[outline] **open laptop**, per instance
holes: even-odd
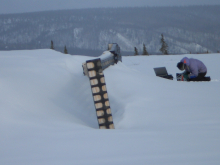
[[[167,67],[157,67],[159,68],[154,68],[154,69],[156,76],[157,76],[168,79],[173,80],[173,76],[172,75],[168,75],[166,68]]]

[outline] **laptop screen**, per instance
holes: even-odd
[[[154,69],[156,76],[167,76],[168,75],[167,71],[165,67],[157,67],[159,68],[154,68]]]

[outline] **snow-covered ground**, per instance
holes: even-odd
[[[0,51],[0,165],[86,165],[90,164],[99,165],[113,165],[117,164],[135,165],[220,165],[220,78],[219,69],[220,54],[152,56],[123,57],[123,62],[108,68],[104,71],[109,98],[116,130],[99,130],[90,86],[88,78],[83,75],[81,64],[92,57],[67,55],[51,50],[33,50],[29,51]],[[184,56],[197,58],[203,61],[209,70],[207,75],[212,77],[212,82],[179,82],[156,77],[153,68],[165,66],[170,74],[174,75],[180,72],[176,67],[176,63],[180,61]]]

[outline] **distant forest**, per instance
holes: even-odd
[[[107,49],[108,43],[118,43],[121,48],[122,54],[127,55],[133,55],[134,47],[138,48],[140,55],[142,52],[143,44],[145,44],[148,52],[151,54],[159,54],[161,33],[163,35],[169,47],[169,52],[172,54],[193,53],[214,52],[220,51],[220,5],[215,6],[199,6],[177,7],[145,7],[107,8],[85,9],[63,10],[55,11],[39,12],[16,14],[4,14],[0,15],[0,50],[41,49],[50,48],[51,39],[54,43],[55,50],[63,52],[65,45],[69,54],[77,54],[97,56]]]

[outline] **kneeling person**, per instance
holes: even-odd
[[[190,58],[184,57],[177,65],[177,66],[180,70],[184,70],[186,71],[182,74],[184,74],[184,78],[188,79],[186,80],[189,81],[205,81],[205,76],[207,72],[207,69],[203,62],[197,59]]]

